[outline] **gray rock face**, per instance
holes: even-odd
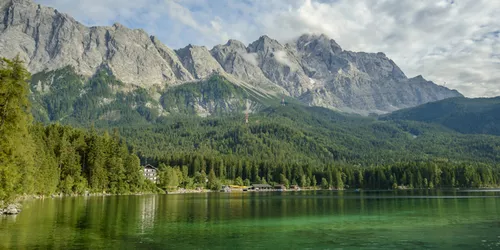
[[[207,77],[215,73],[220,73],[224,72],[221,66],[212,56],[206,47],[202,46],[197,46],[189,45],[184,48],[177,50],[176,52],[185,68],[197,79],[202,79]]]
[[[215,73],[227,76],[238,84],[242,84],[255,88],[264,93],[278,95],[285,94],[296,98],[307,104],[365,114],[372,112],[384,113],[450,97],[462,96],[458,92],[439,86],[420,77],[408,79],[398,66],[383,53],[369,53],[345,51],[333,40],[324,35],[304,35],[289,44],[281,44],[265,35],[247,46],[237,40],[229,40],[225,45],[217,45],[210,51],[204,47],[190,45],[175,51],[162,44],[157,38],[148,35],[142,30],[131,30],[119,24],[108,27],[86,27],[69,16],[54,9],[38,5],[30,0],[0,0],[0,17],[4,20],[0,24],[0,56],[13,57],[18,54],[27,62],[29,70],[33,73],[59,69],[69,65],[74,67],[78,74],[90,77],[101,67],[105,66],[110,69],[117,79],[125,83],[142,87],[174,85],[204,79]]]
[[[118,79],[124,82],[143,86],[160,85],[166,82],[175,82],[193,79],[186,71],[179,67],[179,61],[174,54],[149,36],[142,30],[131,30],[119,24],[115,24],[111,27],[86,27],[67,15],[60,13],[56,10],[36,4],[30,0],[2,0],[2,10],[1,15],[4,22],[0,24],[0,53],[6,57],[13,57],[19,54],[28,64],[28,69],[34,73],[46,70],[54,70],[69,65],[73,66],[79,74],[90,76],[95,73],[96,69],[104,64],[108,65]]]
[[[189,71],[185,69],[181,62],[173,50],[169,48],[159,41],[156,37],[152,36],[151,39],[156,48],[162,57],[168,64],[172,70],[176,78],[182,82],[195,80],[193,78],[193,77]]]
[[[258,64],[264,74],[269,80],[282,87],[292,96],[297,96],[303,93],[306,89],[309,81],[300,64],[299,59],[295,53],[287,47],[282,45],[277,41],[266,36],[262,36],[256,41],[249,45],[249,52],[257,54]]]
[[[244,44],[236,40],[230,40],[224,45],[216,45],[211,51],[212,56],[216,59],[227,73],[231,74],[237,78],[257,87],[267,90],[275,90],[277,89],[274,83],[267,78],[259,67],[258,54],[256,53],[251,53]]]
[[[345,51],[333,40],[323,35],[303,35],[292,44],[288,45],[295,51],[305,72],[308,76],[311,84],[307,86],[307,92],[297,97],[302,101],[311,105],[321,106],[340,109],[346,111],[364,114],[372,112],[383,113],[414,106],[424,103],[451,97],[461,96],[461,94],[427,81],[422,78],[409,80],[396,64],[382,53],[370,53]]]

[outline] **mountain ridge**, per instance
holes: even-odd
[[[217,45],[210,49],[204,46],[189,45],[183,48],[174,50],[165,45],[155,37],[148,35],[143,29],[130,29],[118,23],[111,26],[100,26],[88,27],[80,23],[70,16],[54,9],[37,4],[30,0],[2,0],[0,4],[2,21],[0,25],[0,54],[5,57],[13,57],[19,54],[21,58],[27,62],[28,69],[33,73],[57,70],[71,65],[79,75],[91,77],[101,68],[105,66],[124,84],[144,88],[163,88],[206,79],[214,74],[220,74],[237,84],[251,86],[265,93],[277,96],[286,95],[297,99],[307,105],[323,107],[362,114],[375,113],[385,113],[451,97],[462,96],[458,91],[448,89],[421,78],[407,78],[397,65],[383,53],[352,52],[344,50],[333,40],[324,35],[305,34],[296,39],[293,43],[282,44],[266,35],[247,45],[231,38],[226,44]]]
[[[458,97],[425,104],[415,107],[401,110],[382,116],[382,120],[398,121],[405,120],[429,123],[438,124],[458,132],[465,134],[488,134],[500,136],[500,105],[500,97],[486,98],[466,98]]]

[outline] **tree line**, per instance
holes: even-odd
[[[185,116],[174,116],[164,119],[160,125],[150,126],[121,126],[108,133],[109,127],[81,129],[55,124],[45,125],[34,123],[30,108],[28,80],[30,76],[19,57],[12,60],[4,59],[0,60],[0,200],[9,201],[21,194],[34,194],[47,195],[57,193],[71,194],[100,193],[122,194],[159,191],[158,187],[165,190],[179,188],[207,188],[216,190],[227,184],[248,185],[255,183],[279,184],[339,189],[349,188],[388,189],[399,188],[500,187],[500,169],[496,164],[498,148],[498,137],[462,136],[441,132],[439,128],[427,127],[414,123],[386,123],[360,118],[350,118],[321,109],[304,111],[296,107],[284,107],[280,110],[270,109],[255,117],[263,122],[252,121],[250,125],[242,125],[240,121],[233,121],[233,116],[214,118],[200,118]],[[146,160],[159,168],[159,181],[156,185],[146,180],[143,176],[140,159]],[[415,140],[409,137],[407,130],[423,139]],[[349,129],[357,129],[354,135]],[[126,142],[119,134],[128,138]]]
[[[363,166],[342,162],[327,164],[305,164],[285,162],[258,161],[231,156],[211,156],[187,153],[167,156],[156,160],[160,167],[160,186],[164,189],[181,187],[186,188],[203,187],[218,190],[224,185],[277,184],[282,184],[288,187],[295,185],[302,187],[311,187],[327,189],[378,189],[415,188],[473,188],[496,187],[500,186],[500,167],[491,164],[463,162],[455,162],[443,159],[437,159],[426,161],[415,161],[401,162],[384,165]]]
[[[144,180],[139,158],[131,152],[126,142],[115,133],[111,135],[107,133],[100,134],[94,129],[86,131],[56,124],[45,126],[34,122],[30,110],[28,79],[30,75],[23,65],[22,61],[18,57],[12,60],[4,59],[0,60],[0,201],[7,202],[12,201],[16,196],[24,194],[32,194],[47,195],[56,193],[73,194],[82,194],[86,192],[101,193],[123,194],[141,192],[156,192],[155,184]]]

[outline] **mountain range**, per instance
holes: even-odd
[[[469,99],[454,91],[425,80],[422,76],[408,78],[395,63],[382,53],[353,52],[344,50],[333,40],[323,35],[303,35],[285,45],[265,35],[247,45],[234,39],[212,48],[190,45],[175,51],[141,30],[131,30],[119,24],[108,27],[86,27],[67,15],[29,0],[0,0],[0,14],[3,18],[0,24],[0,56],[10,58],[19,55],[32,74],[30,85],[31,111],[36,121],[45,123],[51,132],[42,132],[38,135],[57,142],[68,128],[53,123],[90,128],[91,133],[113,130],[112,138],[122,134],[128,146],[143,162],[154,163],[166,162],[172,166],[183,166],[192,162],[191,166],[227,165],[242,173],[246,166],[269,166],[276,173],[282,173],[283,167],[322,175],[333,166],[391,166],[402,163],[410,165],[418,179],[419,172],[436,173],[430,168],[413,168],[424,162],[431,162],[431,167],[446,164],[465,166],[469,170],[478,164],[497,165],[500,160],[499,98]],[[72,145],[83,145],[76,136]],[[463,176],[461,171],[445,175]],[[390,171],[385,180],[393,178]],[[109,133],[104,133],[104,138],[110,138]]]
[[[386,113],[452,97],[462,97],[460,93],[426,80],[421,76],[408,78],[396,64],[383,53],[352,52],[343,49],[333,40],[324,35],[305,34],[290,42],[283,44],[265,35],[247,45],[235,39],[209,49],[203,46],[190,45],[176,50],[169,48],[156,38],[139,29],[130,29],[117,23],[109,27],[87,27],[71,17],[52,8],[39,5],[30,0],[0,0],[0,55],[9,58],[19,55],[33,75],[32,89],[40,111],[49,121],[54,114],[48,110],[68,109],[58,119],[74,115],[76,111],[75,104],[82,101],[82,96],[91,93],[98,94],[91,100],[101,107],[108,106],[99,118],[104,119],[116,117],[117,111],[112,109],[113,103],[129,101],[132,108],[153,111],[158,117],[185,110],[189,110],[199,115],[209,115],[219,112],[228,112],[257,109],[262,106],[262,100],[279,100],[283,97],[310,106],[318,106],[359,114]],[[70,96],[54,104],[46,100],[63,93]],[[100,93],[94,88],[101,86],[109,88],[105,94]],[[189,91],[211,90],[210,96]],[[223,95],[216,92],[218,86],[229,92]],[[218,83],[214,91],[209,83]]]

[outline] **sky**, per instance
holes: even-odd
[[[131,28],[140,28],[157,37],[168,46],[175,49],[183,47],[189,44],[206,46],[210,48],[217,44],[225,43],[229,39],[236,39],[248,44],[265,34],[284,44],[305,33],[324,34],[335,40],[345,50],[371,52],[382,52],[395,61],[408,77],[419,75],[438,84],[457,90],[469,97],[483,97],[500,96],[500,0],[494,0],[233,0],[33,0],[38,3],[52,7],[69,14],[82,23],[90,26],[111,25],[118,22]]]

